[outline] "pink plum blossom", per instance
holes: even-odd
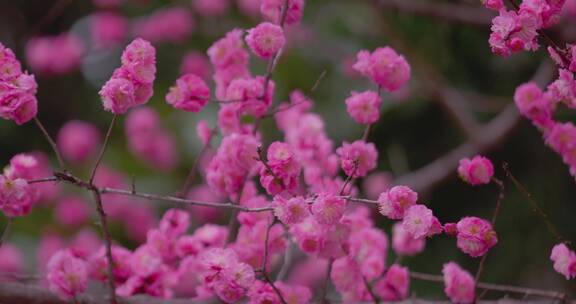
[[[454,262],[445,263],[442,270],[445,288],[444,291],[453,303],[473,303],[475,299],[475,286],[474,279],[470,273],[459,267],[459,265]]]
[[[488,158],[479,155],[472,158],[473,159],[464,158],[460,160],[458,168],[458,173],[461,178],[466,182],[472,185],[477,185],[488,184],[491,180],[494,173],[494,169],[492,163]]]
[[[264,22],[253,28],[248,30],[248,34],[245,39],[247,44],[256,55],[264,59],[268,59],[278,52],[284,45],[286,40],[284,36],[284,30],[279,26],[268,22]]]
[[[376,293],[380,296],[382,300],[387,301],[399,301],[407,298],[408,294],[410,281],[408,268],[395,264],[387,270],[383,278],[377,282],[374,287]]]
[[[170,88],[169,92],[166,96],[166,101],[175,108],[190,112],[199,112],[207,103],[210,97],[210,89],[201,78],[193,74],[187,74],[182,76],[176,81],[176,85]]]
[[[34,77],[26,72],[22,72],[20,64],[12,50],[0,43],[0,118],[14,121],[17,125],[21,125],[36,117],[37,111],[37,100],[35,96],[37,89],[37,84]]]
[[[274,203],[275,207],[274,212],[275,216],[282,222],[287,225],[291,224],[295,224],[300,222],[310,215],[309,206],[305,199],[301,197],[295,197],[288,199],[282,197],[278,195],[274,197]]]
[[[351,143],[343,142],[342,146],[336,151],[341,160],[341,166],[347,176],[358,177],[366,176],[368,172],[376,168],[378,156],[378,153],[373,143],[367,143],[362,140],[358,140]]]
[[[31,211],[33,201],[32,198],[30,186],[26,180],[20,178],[12,179],[4,175],[0,175],[0,209],[6,216],[11,218],[26,215]]]
[[[395,186],[380,194],[378,199],[379,205],[379,209],[380,213],[387,217],[391,219],[402,219],[407,209],[416,204],[418,198],[418,194],[407,186]]]
[[[415,239],[411,234],[406,231],[401,223],[395,223],[392,228],[392,247],[396,253],[396,254],[401,255],[413,256],[423,251],[425,247],[426,238],[421,238]]]
[[[563,275],[568,280],[576,277],[576,254],[564,244],[562,243],[554,246],[551,252],[550,258],[554,264],[553,266],[555,271]]]
[[[62,250],[57,252],[51,257],[47,267],[47,277],[49,288],[50,290],[59,296],[66,299],[72,298],[79,294],[83,293],[87,289],[88,273],[88,267],[86,261],[76,257],[69,250]]]
[[[390,92],[396,91],[405,85],[410,78],[411,71],[410,66],[404,57],[400,55],[393,49],[389,47],[380,47],[371,53],[364,49],[357,54],[357,61],[352,67],[357,71],[381,87]]]
[[[332,194],[327,193],[319,194],[312,205],[311,210],[314,217],[318,223],[329,225],[336,224],[340,220],[344,213],[346,206],[346,200],[338,197]]]
[[[456,226],[457,230],[457,246],[464,252],[473,257],[483,256],[491,248],[497,244],[497,236],[491,225],[488,221],[475,217],[465,217],[458,222]]]
[[[281,21],[281,13],[284,2],[283,0],[262,0],[261,3],[260,10],[263,16],[272,21],[279,24]],[[303,0],[288,0],[288,5],[285,20],[284,19],[285,24],[290,25],[299,23],[302,18],[305,1]]]
[[[121,57],[122,66],[114,71],[112,78],[106,82],[99,93],[105,109],[115,114],[124,114],[132,107],[146,103],[153,93],[152,84],[155,78],[156,70],[156,52],[153,46],[147,41],[140,38],[135,38],[125,49]]]
[[[365,91],[360,93],[356,92],[352,92],[352,96],[346,99],[347,112],[357,123],[364,124],[372,124],[379,120],[380,112],[380,108],[382,104],[381,100],[379,96],[376,92],[372,91]]]
[[[402,226],[406,232],[414,238],[420,238],[440,233],[443,230],[437,218],[433,216],[432,211],[423,205],[414,205],[407,209],[402,222]]]

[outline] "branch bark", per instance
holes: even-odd
[[[425,166],[421,168],[399,177],[394,182],[394,184],[408,185],[416,190],[425,192],[452,175],[457,166],[460,159],[487,152],[495,147],[510,135],[514,128],[520,122],[521,118],[514,104],[510,104],[498,115],[489,122],[481,127],[478,133],[476,140],[466,142],[451,151]],[[533,80],[542,86],[552,79],[553,71],[553,67],[549,61],[545,61],[538,69],[533,78]]]
[[[449,21],[478,26],[484,28],[492,23],[491,21],[495,14],[479,6],[475,6],[462,4],[457,4],[445,2],[433,1],[412,0],[408,1],[404,0],[376,0],[381,7],[389,9],[394,9],[404,13],[427,16],[444,21]]]

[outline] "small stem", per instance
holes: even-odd
[[[97,188],[92,189],[98,213],[102,231],[105,243],[106,251],[106,255],[108,263],[107,268],[107,276],[109,288],[110,300],[112,304],[116,304],[117,303],[115,287],[114,276],[114,263],[112,253],[112,249],[110,233],[108,227],[106,214],[103,208],[102,202],[101,195]]]
[[[358,160],[355,160],[353,172],[348,176],[347,177],[340,190],[339,193],[340,196],[344,195],[346,188],[350,182],[351,183],[355,178],[354,176],[356,172],[356,171],[358,168],[359,164]]]
[[[491,221],[493,228],[495,228],[496,224],[497,217],[498,217],[505,194],[505,187],[503,181],[495,177],[492,177],[492,182],[499,188],[499,192],[497,200],[496,205]]]
[[[267,268],[268,257],[269,253],[268,251],[269,237],[270,231],[274,224],[275,220],[273,218],[266,230],[265,236],[264,249],[264,254],[262,263],[261,268],[263,272],[266,272]]]
[[[486,283],[481,282],[477,284],[480,289],[487,290],[505,292],[511,293],[526,294],[550,298],[560,299],[566,296],[565,294],[560,292],[544,290],[535,289],[522,287],[505,285]],[[426,281],[442,283],[444,282],[443,276],[416,272],[410,271],[410,278]]]
[[[211,132],[207,143],[205,144],[195,160],[183,186],[179,193],[176,196],[181,198],[186,197],[192,186],[194,182],[196,175],[198,166],[205,154],[211,147],[211,139],[215,136],[217,132],[217,128],[213,128]]]
[[[379,297],[375,294],[370,283],[363,274],[361,274],[364,284],[366,288],[371,296],[373,300],[373,303],[376,304],[380,303]]]
[[[289,243],[285,251],[283,264],[277,276],[276,280],[278,281],[282,281],[286,276],[289,270],[292,263],[292,251],[293,246],[291,241],[289,241]]]
[[[283,296],[281,292],[275,285],[269,277],[267,273],[268,251],[269,236],[271,228],[272,228],[275,222],[274,218],[268,226],[266,230],[265,236],[264,247],[264,253],[263,260],[261,266],[261,272],[264,278],[267,282],[273,289],[283,304],[287,304],[287,303]]]
[[[367,141],[367,140],[369,136],[369,134],[371,130],[372,124],[368,124],[365,129],[363,133],[362,139],[363,141]]]
[[[491,222],[494,230],[496,225],[496,221],[501,208],[502,203],[504,199],[505,191],[505,187],[503,182],[499,179],[495,177],[492,177],[492,182],[498,186],[499,192],[495,208],[493,214]],[[475,289],[477,289],[480,278],[485,266],[486,258],[487,260],[488,252],[482,256],[475,277]]]
[[[314,84],[310,89],[309,92],[311,93],[315,92],[321,82],[327,73],[327,70],[323,70],[319,76],[316,80]]]
[[[97,170],[101,162],[107,147],[115,122],[117,118],[117,114],[114,114],[109,126],[102,146],[95,164],[92,170],[89,181],[90,184],[93,184],[94,179],[97,172]]]
[[[507,177],[511,180],[514,185],[521,194],[525,196],[532,206],[533,210],[537,212],[546,225],[548,230],[552,236],[558,240],[556,241],[567,243],[569,246],[571,243],[563,238],[549,219],[547,214],[544,211],[539,205],[533,197],[525,188],[514,176],[511,172],[507,163],[503,163],[503,168]]]
[[[4,242],[8,237],[12,223],[13,223],[13,218],[9,217],[7,218],[7,222],[3,229],[0,233],[0,247],[2,246]]]
[[[320,302],[323,304],[329,304],[329,302],[327,298],[328,288],[329,290],[329,284],[331,279],[331,275],[334,258],[329,258],[327,267],[325,280],[321,296],[321,298]]]
[[[288,304],[284,298],[281,292],[275,285],[271,280],[265,271],[261,273],[264,279],[273,289],[279,298],[282,304]]]
[[[46,138],[55,154],[61,170],[66,171],[66,168],[65,163],[59,152],[57,145],[44,126],[38,118],[39,117],[34,117],[34,120],[36,124],[43,134],[45,138]]]

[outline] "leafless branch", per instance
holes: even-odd
[[[483,27],[490,25],[491,21],[495,14],[478,5],[478,6],[435,1],[415,0],[406,1],[404,0],[376,0],[379,5],[383,8],[397,10],[404,13],[427,16],[444,21],[460,22],[460,23]]]

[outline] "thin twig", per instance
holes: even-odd
[[[469,141],[464,143],[423,167],[401,176],[392,182],[397,185],[406,185],[420,192],[424,192],[453,175],[460,159],[483,153],[491,149],[507,138],[517,124],[520,122],[521,118],[515,105],[509,105],[492,120],[481,127],[478,132],[479,136],[477,141]],[[552,79],[553,74],[555,70],[550,61],[544,61],[540,66],[532,78],[532,80],[542,86]]]
[[[411,14],[429,16],[440,20],[444,22],[448,21],[453,22],[458,22],[471,25],[483,27],[489,26],[494,15],[493,13],[477,6],[450,3],[448,2],[434,2],[419,0],[413,0],[409,1],[401,0],[376,0],[379,6],[388,10],[395,9],[398,11]]]
[[[68,173],[56,172],[54,177],[31,180],[28,183],[56,182],[60,181],[75,185],[75,186],[89,190],[97,189],[100,194],[115,194],[142,198],[147,200],[158,201],[163,201],[181,204],[185,204],[216,208],[230,209],[243,212],[266,212],[275,210],[272,206],[249,208],[236,203],[224,203],[206,202],[166,195],[162,195],[146,193],[129,190],[103,187],[103,188],[96,187]],[[354,197],[347,195],[340,195],[338,197],[348,201],[372,205],[379,205],[378,201]],[[312,204],[314,200],[311,200],[307,203]]]
[[[43,134],[49,143],[53,151],[54,152],[58,162],[61,170],[66,171],[65,163],[59,152],[57,145],[44,126],[38,118],[39,117],[34,117],[34,120],[36,124]]]
[[[363,133],[362,138],[363,141],[367,141],[368,139],[369,134],[371,130],[372,124],[368,124],[365,129]]]
[[[286,248],[284,256],[283,264],[278,273],[276,279],[277,281],[281,281],[285,278],[288,273],[289,270],[292,263],[293,247],[292,241],[289,238],[289,243]]]
[[[327,70],[323,70],[319,76],[316,80],[314,84],[310,89],[309,92],[311,93],[315,92],[317,88],[318,88],[321,81],[323,80],[327,73]]]
[[[44,15],[31,29],[24,37],[24,38],[33,36],[40,32],[40,31],[63,13],[68,5],[74,1],[71,0],[60,0],[54,4]]]
[[[503,201],[505,193],[505,187],[503,182],[499,179],[495,177],[492,177],[492,182],[498,186],[499,192],[495,208],[493,214],[491,222],[494,230],[495,229],[496,221],[501,208],[501,205]],[[488,252],[482,256],[475,277],[475,289],[477,289],[480,278],[485,266],[486,258],[487,260]]]
[[[208,138],[208,142],[204,145],[202,149],[196,158],[182,188],[176,195],[178,197],[186,197],[186,196],[192,187],[196,176],[198,166],[200,162],[203,158],[205,154],[211,147],[211,143],[212,139],[217,133],[217,128],[213,128],[210,133]]]
[[[376,304],[380,303],[380,300],[373,290],[372,285],[371,287],[370,283],[362,273],[361,275],[362,279],[365,286],[371,296],[373,300],[373,303]]]
[[[109,288],[109,292],[110,300],[112,304],[117,304],[116,295],[116,291],[114,279],[114,263],[113,259],[112,252],[111,238],[107,223],[107,219],[102,203],[101,194],[97,188],[95,188],[92,190],[98,213],[106,249],[106,254],[108,263],[107,268],[107,276]]]
[[[347,177],[342,186],[339,192],[340,197],[341,196],[344,195],[345,191],[347,186],[355,180],[355,175],[359,165],[359,161],[357,158],[354,162],[354,168],[351,174],[348,176]]]
[[[8,216],[6,224],[0,233],[0,247],[2,246],[4,242],[7,238],[10,231],[11,226],[13,222],[13,218]]]
[[[272,79],[276,64],[283,50],[279,49],[272,57],[268,62],[263,89],[262,95],[260,98],[262,101],[266,97],[269,86]],[[280,27],[284,28],[286,18],[289,4],[289,0],[285,0],[281,8],[280,17],[280,21],[279,23]],[[254,124],[255,126],[252,134],[256,134],[260,125],[261,121],[263,117],[257,117]]]
[[[492,182],[498,187],[499,191],[495,209],[492,217],[491,222],[494,229],[496,226],[496,221],[500,211],[502,203],[504,199],[505,193],[505,189],[504,182],[496,177],[492,177]]]
[[[495,284],[479,282],[478,285],[479,289],[487,290],[505,292],[521,294],[526,294],[550,298],[562,298],[566,295],[560,292],[554,291],[544,290],[529,288],[514,286]],[[426,281],[436,282],[443,283],[444,281],[443,276],[416,272],[410,271],[410,277],[414,279]]]
[[[275,223],[275,219],[272,219],[266,230],[265,236],[264,247],[264,254],[261,266],[261,272],[264,278],[267,282],[273,289],[283,304],[287,304],[287,303],[283,296],[281,292],[274,283],[269,277],[267,273],[268,256],[269,252],[268,248],[270,231],[273,226]]]
[[[110,138],[111,137],[111,133],[115,123],[117,116],[118,115],[114,114],[109,126],[102,146],[97,159],[91,173],[89,181],[90,184],[93,184],[94,179],[105,152]]]
[[[331,275],[334,258],[329,258],[327,266],[326,274],[324,283],[323,288],[320,299],[320,303],[325,304],[329,304],[329,302],[327,298],[328,288],[329,290],[329,284],[331,279]]]
[[[525,196],[532,206],[534,211],[538,213],[538,214],[545,223],[550,234],[560,242],[566,243],[570,246],[570,242],[560,235],[560,234],[556,228],[549,219],[548,215],[544,211],[539,205],[533,197],[525,188],[514,176],[511,172],[507,163],[503,163],[503,168],[507,177],[509,178],[520,193]]]

